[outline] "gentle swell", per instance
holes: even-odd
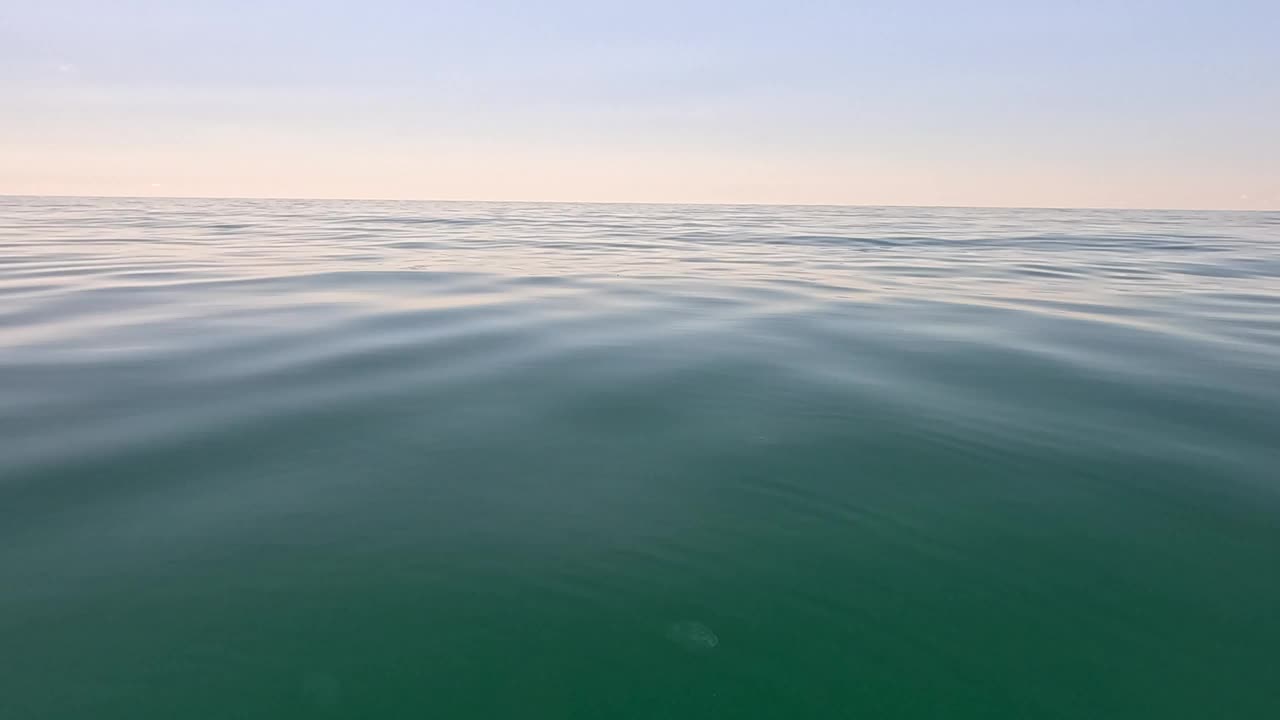
[[[1274,710],[1276,696],[1261,668],[1280,643],[1275,549],[1280,547],[1280,251],[1277,214],[1243,213],[0,198],[0,636],[7,638],[6,694],[34,716],[143,716],[191,697],[255,697],[287,714],[319,692],[354,715],[379,712],[376,697],[408,698],[400,709],[428,712],[442,695],[484,686],[468,698],[496,718],[506,691],[535,704],[574,696],[605,715],[620,696],[653,717],[717,708],[698,682],[794,717],[812,702],[836,715],[892,716],[916,697],[990,698],[991,717],[1056,709],[1063,717],[1210,716],[1223,707]]]

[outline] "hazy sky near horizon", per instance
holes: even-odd
[[[0,193],[122,195],[1212,208],[1280,208],[1280,5],[1276,0],[1038,1],[999,0],[590,2],[573,0],[452,2],[381,0],[359,2],[243,0],[5,0],[0,5]]]

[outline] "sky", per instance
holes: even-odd
[[[435,199],[801,204],[1280,209],[1280,0],[1117,0],[675,1],[306,0],[0,0],[0,194]]]

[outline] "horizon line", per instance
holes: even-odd
[[[472,203],[546,205],[642,205],[675,206],[736,207],[746,206],[763,207],[873,208],[940,209],[971,210],[1068,210],[1101,211],[1178,212],[1220,212],[1267,213],[1280,211],[1280,207],[1263,209],[1207,208],[1132,207],[997,205],[948,205],[902,204],[728,202],[563,200],[446,199],[381,197],[377,198],[277,196],[191,195],[109,195],[45,194],[0,192],[0,198],[47,198],[145,200],[227,200],[368,202]]]

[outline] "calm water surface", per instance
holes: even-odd
[[[1280,213],[0,198],[0,718],[199,718],[1280,718]]]

